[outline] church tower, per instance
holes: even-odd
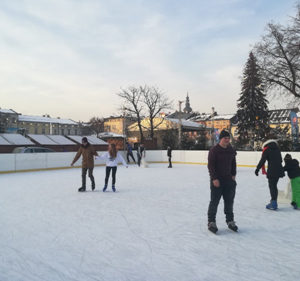
[[[191,109],[189,98],[188,93],[187,93],[185,105],[185,108],[183,110],[184,113],[191,113],[192,111],[192,107]]]

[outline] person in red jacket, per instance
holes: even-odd
[[[208,157],[208,168],[210,177],[210,181],[211,199],[209,204],[208,213],[208,229],[214,233],[216,233],[218,230],[216,223],[216,216],[217,210],[221,197],[223,197],[224,203],[224,212],[226,216],[226,221],[229,229],[237,232],[238,228],[234,221],[233,206],[235,196],[236,184],[235,178],[236,176],[236,152],[230,144],[230,136],[229,132],[222,130],[219,136],[219,143],[210,149]]]

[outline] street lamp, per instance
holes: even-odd
[[[181,104],[185,101],[178,101],[179,105],[179,117],[178,115],[179,119],[178,117],[179,121],[179,125],[178,132],[179,134],[178,139],[179,145],[179,149],[181,149],[181,143],[182,135],[181,137],[182,133],[182,127],[181,112]]]

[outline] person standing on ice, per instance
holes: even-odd
[[[172,150],[170,146],[168,146],[167,149],[167,153],[169,164],[168,168],[172,168],[172,160],[171,162],[172,154]]]
[[[217,210],[221,197],[223,197],[224,203],[224,211],[228,228],[234,231],[239,230],[234,220],[233,207],[236,188],[236,183],[235,179],[236,175],[236,152],[230,144],[230,135],[228,131],[222,130],[219,136],[219,143],[210,149],[208,157],[208,167],[210,178],[210,201],[208,209],[208,229],[215,234],[218,230],[216,223],[216,218]]]
[[[268,168],[266,174],[268,179],[268,183],[271,197],[270,203],[266,205],[266,208],[270,210],[277,210],[278,208],[277,200],[278,194],[278,190],[277,185],[280,178],[284,177],[284,170],[282,164],[282,158],[280,150],[277,141],[272,139],[265,142],[262,147],[263,151],[261,158],[257,166],[255,171],[255,175],[258,176],[259,174],[259,170],[264,167],[265,162],[268,161]]]
[[[136,164],[136,161],[133,155],[133,149],[130,143],[126,142],[127,158],[127,162],[130,163],[129,156],[131,157],[135,164]]]
[[[82,186],[77,191],[82,192],[86,191],[86,176],[88,170],[88,175],[90,178],[92,186],[92,190],[96,189],[95,188],[95,182],[93,174],[94,164],[94,156],[98,156],[98,153],[94,150],[93,146],[89,143],[86,137],[82,137],[82,143],[80,147],[71,164],[72,167],[74,164],[80,157],[82,154]]]
[[[285,163],[284,170],[285,172],[286,170],[291,181],[292,196],[292,200],[291,204],[294,208],[295,209],[300,209],[300,169],[298,160],[294,159],[293,160],[291,154],[286,154],[284,158]]]
[[[140,148],[141,161],[141,165],[143,168],[147,168],[148,166],[147,162],[146,161],[146,149],[143,143],[142,145],[141,143]]]
[[[110,173],[112,170],[112,189],[114,193],[116,190],[115,186],[117,166],[119,162],[123,162],[121,163],[128,168],[128,166],[121,154],[117,151],[116,146],[115,144],[109,144],[108,151],[98,157],[98,158],[103,159],[106,161],[106,167],[105,186],[104,184],[103,192],[105,192],[107,188]]]

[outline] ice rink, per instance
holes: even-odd
[[[75,169],[5,174],[0,174],[0,281],[7,281],[176,281],[278,281],[292,281],[299,280],[300,272],[300,211],[292,209],[288,204],[279,204],[279,211],[269,211],[264,208],[269,199],[269,193],[265,176],[255,177],[253,168],[238,168],[235,208],[235,219],[239,228],[239,233],[235,233],[227,229],[223,212],[223,202],[219,207],[217,221],[219,232],[215,235],[207,231],[207,209],[209,201],[209,180],[206,166],[196,165],[174,165],[174,169],[168,169],[166,164],[150,164],[148,168],[140,168],[132,164],[128,169],[119,165],[117,173],[116,193],[111,192],[110,183],[108,192],[102,193],[105,167],[95,167],[96,191],[91,192],[89,178],[87,178],[88,192],[80,193],[76,192],[81,182],[81,169]],[[284,189],[288,180],[287,176],[279,182],[280,189]]]

